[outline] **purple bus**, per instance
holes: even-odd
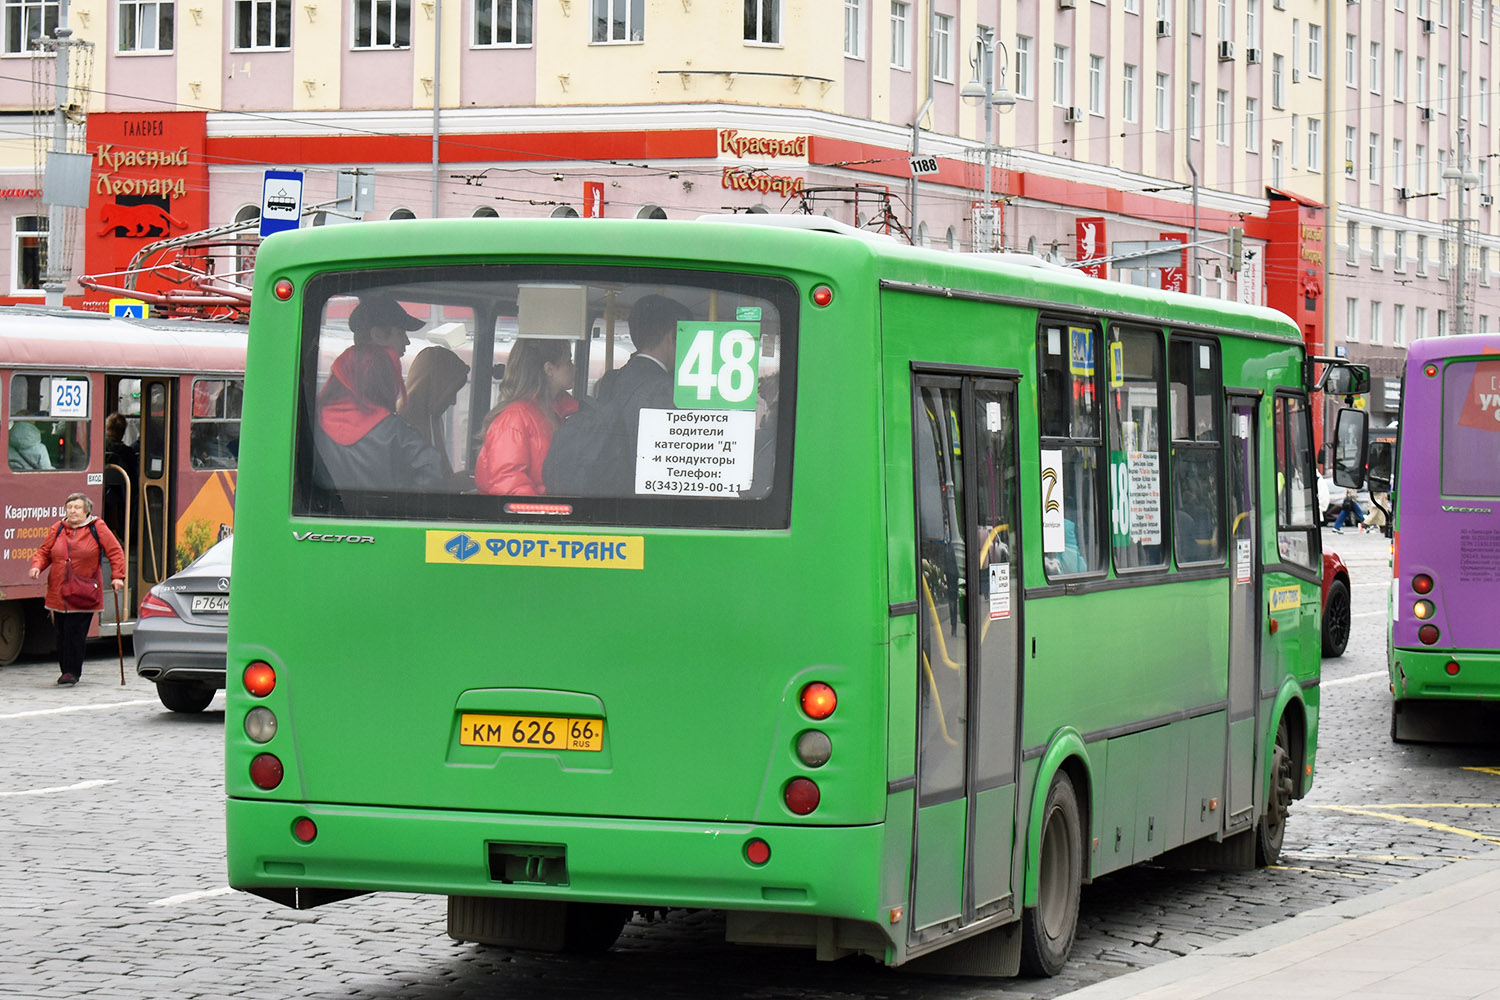
[[[1464,702],[1500,702],[1500,617],[1495,614],[1495,595],[1500,592],[1500,334],[1480,334],[1418,341],[1409,347],[1394,470],[1370,467],[1370,490],[1377,491],[1392,483],[1394,550],[1388,652],[1393,705],[1391,731],[1394,742],[1417,737],[1414,712]]]

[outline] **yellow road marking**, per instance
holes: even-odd
[[[1270,869],[1314,874],[1333,875],[1345,878],[1358,880],[1375,878],[1379,878],[1389,881],[1396,881],[1390,876],[1352,873],[1316,868],[1280,865],[1266,866]]]
[[[1500,767],[1490,767],[1466,766],[1461,769],[1500,776]]]
[[[1392,820],[1442,832],[1452,833],[1489,843],[1500,844],[1500,838],[1453,826],[1414,818],[1380,810],[1345,806],[1324,805],[1314,807],[1356,815],[1361,815]]]
[[[1368,809],[1384,810],[1397,809],[1500,808],[1500,803],[1490,802],[1444,802],[1440,803],[1386,803],[1364,804],[1309,804],[1308,808],[1333,810]]]

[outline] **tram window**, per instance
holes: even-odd
[[[1164,534],[1161,388],[1165,382],[1161,335],[1153,331],[1115,329],[1110,332],[1108,365],[1110,410],[1110,488],[1112,537],[1116,570],[1161,567],[1167,562]]]
[[[1275,401],[1274,424],[1278,523],[1278,551],[1283,560],[1309,567],[1315,566],[1320,554],[1316,542],[1315,486],[1313,476],[1310,413],[1306,398],[1299,395],[1277,395]]]
[[[14,374],[10,388],[10,417],[7,428],[8,464],[12,470],[22,471],[73,470],[87,468],[88,462],[90,384],[86,373],[64,375]]]
[[[196,379],[193,384],[190,435],[190,455],[192,467],[199,469],[236,469],[239,446],[243,384],[240,380],[214,379]]]
[[[1221,414],[1223,397],[1222,377],[1217,343],[1201,338],[1173,336],[1169,346],[1169,387],[1172,427],[1172,511],[1176,555],[1179,565],[1222,563],[1226,549],[1224,532]]]
[[[1099,485],[1104,470],[1096,353],[1099,349],[1099,329],[1093,324],[1044,320],[1039,334],[1042,488],[1044,519],[1043,542],[1044,560],[1049,578],[1104,572],[1106,565]]]

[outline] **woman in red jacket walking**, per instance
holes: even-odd
[[[574,381],[575,366],[570,353],[571,341],[520,337],[513,346],[499,389],[497,402],[489,415],[485,438],[475,466],[476,485],[480,493],[502,495],[543,495],[542,467],[554,433],[564,418],[578,410],[578,403],[567,391]]]
[[[122,547],[107,525],[93,514],[92,500],[83,493],[72,493],[66,499],[64,520],[52,527],[32,558],[29,575],[33,580],[50,567],[45,604],[52,613],[58,635],[60,670],[59,685],[74,685],[81,675],[87,634],[93,615],[104,607],[100,554],[102,549],[112,568],[112,587],[122,591],[127,563]]]

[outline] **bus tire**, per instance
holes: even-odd
[[[623,905],[569,902],[565,923],[563,952],[575,954],[599,954],[608,950],[618,939],[625,925],[634,915],[633,909]]]
[[[26,617],[23,605],[18,601],[0,601],[0,666],[9,665],[17,659],[24,648],[26,635]]]
[[[1022,974],[1034,976],[1053,976],[1062,970],[1068,958],[1076,936],[1084,858],[1080,810],[1074,786],[1066,774],[1059,771],[1052,779],[1041,815],[1038,895],[1036,905],[1025,910],[1022,917],[1021,966]]]
[[[181,713],[195,713],[203,711],[213,699],[216,689],[194,681],[179,681],[163,680],[156,683],[158,696],[163,705],[171,711]]]
[[[1350,633],[1351,623],[1351,612],[1349,588],[1343,581],[1336,579],[1330,583],[1328,595],[1323,611],[1322,636],[1322,656],[1326,658],[1336,658],[1342,656],[1346,648]]]
[[[1279,858],[1284,839],[1287,818],[1295,792],[1295,771],[1292,759],[1288,726],[1284,717],[1278,724],[1272,756],[1268,798],[1256,829],[1255,841],[1257,866],[1263,867],[1275,864]]]

